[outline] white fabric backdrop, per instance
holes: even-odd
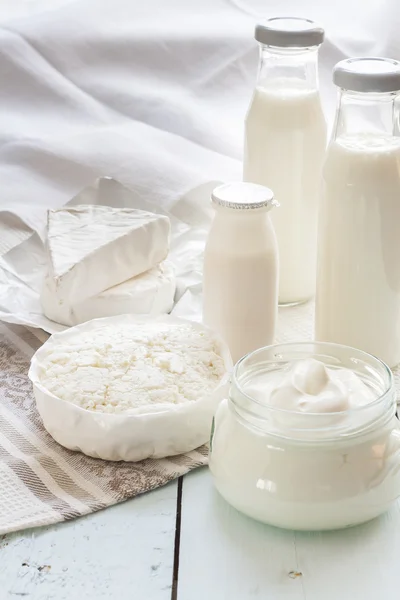
[[[321,87],[328,120],[333,118],[335,93],[329,77],[334,62],[348,55],[387,55],[400,59],[400,5],[397,0],[337,0],[329,4],[315,0],[157,0],[13,0],[0,5],[0,254],[6,259],[7,251],[31,235],[32,229],[41,233],[47,208],[60,206],[100,175],[111,175],[145,198],[168,209],[202,183],[239,177],[244,116],[254,83],[258,51],[252,36],[256,17],[288,14],[310,16],[325,25],[328,38],[321,50]],[[186,202],[181,208],[188,223],[198,211],[191,212]],[[0,287],[8,276],[0,264]],[[0,312],[10,311],[10,305],[2,303],[0,290]],[[208,197],[196,195],[197,210]]]
[[[167,201],[199,181],[224,177],[236,167],[233,160],[241,157],[243,118],[254,81],[257,59],[257,46],[252,37],[255,18],[246,14],[239,6],[264,15],[291,13],[309,15],[320,20],[326,29],[328,39],[321,50],[321,85],[328,108],[334,95],[329,75],[332,65],[343,56],[353,54],[382,54],[400,58],[400,41],[397,34],[400,21],[400,6],[397,0],[336,0],[328,6],[318,0],[302,0],[300,9],[297,0],[230,1],[224,0],[76,0],[49,10],[50,2],[42,0],[43,12],[39,10],[40,2],[25,0],[24,5],[37,7],[34,14],[17,20],[4,21],[0,27],[0,177],[2,189],[1,206],[24,216],[30,209],[60,205],[98,175],[111,174],[139,190]]]

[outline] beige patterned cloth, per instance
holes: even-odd
[[[158,460],[146,460],[139,463],[116,463],[90,458],[80,453],[64,449],[45,431],[35,405],[31,384],[27,376],[30,360],[35,351],[48,336],[42,332],[33,332],[19,326],[0,324],[0,534],[18,530],[60,522],[93,512],[163,485],[195,468],[207,464],[207,449],[204,447],[184,455]]]
[[[44,332],[37,330],[30,331],[17,325],[0,324],[0,535],[12,531],[64,521],[95,511],[161,486],[197,467],[207,465],[207,449],[203,447],[187,454],[160,460],[146,460],[139,463],[116,463],[90,458],[80,453],[66,450],[53,440],[45,430],[36,409],[30,382],[27,376],[31,356],[48,336]],[[300,307],[280,309],[277,340],[281,342],[308,340],[312,338],[313,307],[311,303]],[[400,372],[398,368],[394,374],[398,388]]]

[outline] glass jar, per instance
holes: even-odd
[[[283,17],[270,19],[256,26],[255,37],[260,45],[260,54],[257,81],[245,122],[244,167],[243,180],[264,185],[272,189],[281,208],[271,216],[277,237],[280,261],[279,274],[279,304],[294,304],[306,301],[314,295],[317,245],[317,217],[320,176],[326,144],[326,125],[318,89],[318,49],[324,38],[324,30],[308,19]]]
[[[270,218],[270,210],[277,205],[270,189],[252,183],[234,182],[219,186],[212,192],[212,203],[215,210],[215,216],[209,232],[205,247],[203,277],[203,319],[205,324],[220,334],[228,345],[234,362],[249,352],[273,342],[277,317],[278,272],[278,258],[276,238]]]
[[[400,143],[399,126],[400,100],[400,62],[382,58],[355,58],[342,61],[334,67],[333,81],[339,88],[338,105],[332,139],[327,152],[323,172],[319,220],[317,279],[315,324],[315,336],[317,340],[344,344],[359,348],[380,358],[392,368],[400,362],[400,252],[399,233],[400,211]]]
[[[218,491],[235,508],[251,517],[271,525],[298,530],[322,530],[348,527],[367,521],[386,511],[400,495],[400,429],[396,414],[396,397],[392,373],[386,365],[376,358],[361,351],[336,344],[309,342],[282,344],[261,349],[245,357],[236,365],[232,378],[229,398],[222,401],[215,416],[210,445],[210,467]],[[373,393],[375,399],[368,404],[339,413],[302,413],[279,409],[255,399],[246,393],[246,388],[261,377],[266,381],[289,365],[305,358],[315,358],[331,369],[347,368],[356,374]]]

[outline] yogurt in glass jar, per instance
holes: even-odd
[[[396,413],[396,397],[392,373],[384,363],[367,353],[348,347],[327,343],[312,342],[284,344],[263,348],[248,355],[238,362],[233,373],[229,397],[220,404],[214,420],[210,446],[210,467],[218,491],[235,508],[253,518],[278,527],[300,530],[322,530],[342,528],[365,522],[386,511],[400,495],[400,429]]]

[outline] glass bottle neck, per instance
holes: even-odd
[[[399,119],[400,99],[398,92],[376,93],[363,93],[344,90],[339,90],[338,106],[333,131],[333,139],[344,136],[373,135],[388,137],[400,135]]]
[[[260,44],[260,56],[257,80],[257,85],[261,87],[268,86],[273,82],[279,87],[279,81],[286,87],[290,87],[311,90],[318,90],[318,54],[319,46],[315,46],[308,48],[285,48],[269,46]]]

